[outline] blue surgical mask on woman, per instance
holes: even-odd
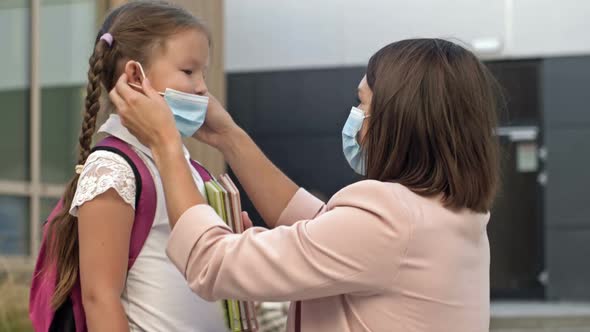
[[[164,93],[157,92],[164,97],[174,116],[176,126],[178,130],[183,137],[190,137],[204,124],[207,111],[209,97],[195,94],[191,94],[168,88],[167,87]],[[144,79],[146,76],[140,63],[136,62]],[[130,83],[131,86],[141,89],[139,85]]]
[[[358,174],[362,175],[366,175],[366,156],[357,140],[357,136],[363,125],[364,119],[368,117],[362,110],[356,107],[352,107],[351,111],[342,131],[342,143],[344,155],[352,169]]]

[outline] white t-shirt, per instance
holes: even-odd
[[[169,236],[170,230],[161,180],[159,173],[151,157],[151,152],[123,127],[117,115],[112,115],[98,131],[107,133],[129,143],[146,164],[153,177],[157,195],[157,204],[154,222],[144,245],[132,268],[128,272],[125,286],[121,299],[125,309],[131,331],[187,331],[209,332],[226,331],[221,304],[217,302],[206,302],[191,291],[182,275],[169,260],[165,251]],[[80,206],[111,188],[115,190],[126,203],[135,208],[136,185],[134,173],[129,165],[121,156],[109,151],[100,150],[92,153],[88,158],[79,179],[78,185],[70,211],[75,217]],[[198,173],[191,167],[194,179],[200,191],[204,194],[204,183]],[[185,154],[188,163],[188,152],[185,148]]]

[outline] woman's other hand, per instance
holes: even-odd
[[[192,136],[195,138],[223,152],[234,136],[241,131],[230,115],[213,95],[209,94],[209,100],[206,118],[203,126]]]

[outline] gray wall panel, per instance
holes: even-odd
[[[590,162],[590,124],[587,128],[573,128],[569,129],[561,128],[557,129],[549,127],[545,132],[545,139],[548,152],[547,172],[548,178],[546,189],[545,215],[547,224],[552,226],[561,225],[572,225],[590,227],[590,197],[589,193],[590,181],[590,173],[588,169]]]
[[[548,297],[551,299],[570,300],[586,300],[590,298],[590,288],[588,285],[590,278],[590,264],[587,263],[590,256],[590,229],[571,229],[567,230],[559,229],[549,229],[547,232],[547,252],[546,252],[549,269],[549,286],[547,290]]]
[[[590,288],[588,284],[590,277],[590,265],[588,261],[590,254],[590,173],[587,168],[590,163],[590,56],[572,58],[556,58],[544,60],[542,72],[542,91],[544,127],[544,138],[548,151],[547,167],[548,181],[545,198],[546,248],[546,265],[549,276],[547,291],[549,298],[569,300],[590,300]]]
[[[252,137],[271,160],[297,183],[305,188],[319,192],[327,198],[343,187],[359,179],[348,165],[342,153],[341,140],[341,131],[352,106],[356,104],[356,89],[364,74],[364,67],[323,69],[232,74],[228,75],[228,108],[236,120]],[[244,197],[244,205],[256,222],[260,223],[259,217],[248,200]]]
[[[364,74],[364,69],[354,68],[355,69],[290,71],[275,73],[265,73],[256,75],[256,97],[257,101],[255,135],[303,135],[332,134],[340,131],[345,121],[351,106],[355,105],[356,88]]]
[[[544,83],[543,91],[544,105],[546,111],[545,117],[547,127],[590,126],[590,56],[588,57],[577,57],[548,59],[544,61],[543,81]]]

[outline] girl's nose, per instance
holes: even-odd
[[[201,95],[205,95],[208,93],[208,89],[206,84],[205,79],[203,75],[200,75],[200,76],[196,85],[195,92],[196,94]]]

